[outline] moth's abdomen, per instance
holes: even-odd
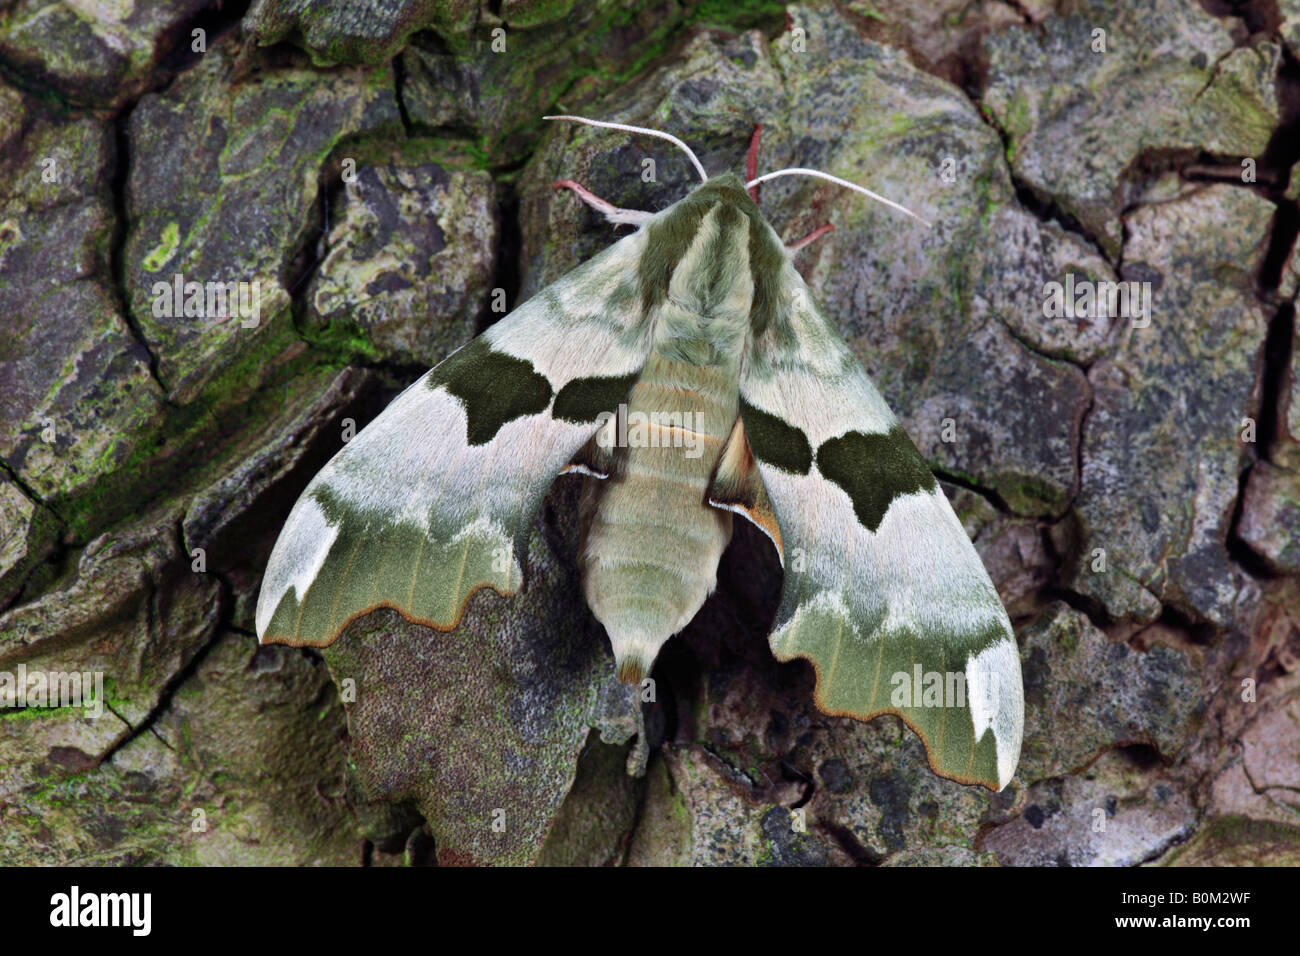
[[[591,610],[609,633],[621,681],[639,682],[651,667],[662,644],[692,619],[716,585],[717,564],[731,536],[731,515],[707,505],[706,498],[712,474],[738,411],[734,372],[670,361],[654,352],[629,397],[625,412],[602,429],[617,445],[613,468],[607,480],[587,479],[582,502],[584,541],[581,558],[584,591]]]

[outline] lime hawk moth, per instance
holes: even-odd
[[[703,181],[689,195],[658,213],[619,209],[564,180],[586,202],[634,231],[539,292],[408,387],[316,475],[293,508],[270,556],[255,615],[260,641],[321,646],[333,642],[349,621],[378,607],[395,608],[411,620],[446,631],[457,626],[470,594],[485,586],[507,596],[521,588],[528,530],[555,475],[583,473],[581,572],[586,601],[609,635],[619,678],[640,683],[666,641],[691,620],[715,586],[719,561],[739,514],[768,535],[782,560],[785,584],[769,643],[777,659],[807,658],[817,671],[816,703],[824,712],[864,720],[892,712],[920,735],[935,773],[1000,791],[1016,771],[1022,734],[1023,698],[1018,648],[1000,598],[939,484],[858,361],[817,306],[781,240],[758,211],[756,185],[776,176],[800,173],[832,180],[908,212],[864,189],[813,170],[784,170],[754,178],[752,146],[749,183],[730,173],[710,178],[688,146],[666,133],[572,117],[553,117],[666,138],[685,151]],[[931,676],[948,685],[931,695]]]

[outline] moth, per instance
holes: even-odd
[[[317,473],[291,511],[267,564],[255,615],[261,642],[327,646],[352,619],[384,606],[437,630],[455,629],[471,594],[483,587],[508,596],[521,588],[529,526],[557,474],[582,473],[580,565],[586,601],[609,635],[619,679],[636,683],[649,673],[663,644],[691,620],[715,587],[718,564],[738,515],[766,533],[781,560],[785,582],[769,645],[777,659],[807,658],[816,671],[815,702],[824,713],[863,719],[894,713],[922,738],[932,770],[949,779],[1001,790],[1016,771],[1022,734],[1023,698],[1017,643],[995,588],[935,477],[857,360],[822,312],[756,202],[758,183],[783,175],[804,174],[834,181],[907,211],[870,191],[816,170],[794,169],[753,177],[758,135],[751,146],[748,183],[732,173],[710,178],[687,144],[667,133],[567,116],[549,117],[664,138],[686,152],[702,181],[689,195],[658,213],[621,209],[563,181],[610,220],[636,229],[544,289],[412,384]]]

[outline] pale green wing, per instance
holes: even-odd
[[[637,231],[546,288],[410,386],[348,444],[314,478],[292,510],[268,562],[257,607],[256,626],[261,641],[322,646],[332,642],[349,620],[380,606],[393,607],[415,621],[445,630],[456,626],[470,593],[485,586],[507,595],[520,588],[528,527],[553,479],[594,432],[601,412],[613,410],[629,391],[648,354],[650,340],[636,281],[646,234]]]
[[[770,640],[777,658],[807,657],[817,670],[817,704],[826,712],[866,720],[883,713],[896,713],[921,736],[934,771],[951,779],[1001,790],[1016,771],[1022,734],[1023,696],[1018,652],[1007,614],[975,550],[936,480],[853,354],[815,306],[802,279],[787,262],[772,319],[750,345],[741,375],[741,419],[781,533],[785,579],[782,601]]]

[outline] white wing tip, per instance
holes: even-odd
[[[263,644],[267,628],[273,613],[273,607],[271,601],[267,599],[267,592],[264,585],[259,594],[255,617],[255,631],[259,645]]]
[[[1014,776],[1019,758],[1023,729],[1023,692],[1020,674],[1020,660],[1016,643],[1009,635],[976,654],[968,657],[966,664],[968,700],[976,742],[990,729],[994,735],[997,760],[998,790],[1003,790]]]

